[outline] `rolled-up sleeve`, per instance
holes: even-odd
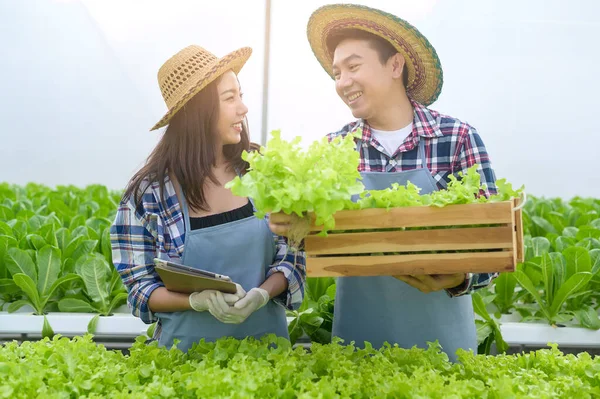
[[[497,193],[495,172],[492,168],[489,156],[483,141],[475,128],[471,127],[466,135],[465,135],[459,148],[459,153],[455,162],[455,170],[466,173],[469,168],[476,164],[479,165],[477,171],[480,175],[481,184],[487,188],[480,194],[487,197]]]
[[[156,288],[164,286],[154,268],[153,260],[156,253],[156,237],[150,232],[142,215],[136,211],[131,199],[120,204],[114,221],[110,229],[110,234],[113,262],[128,292],[128,304],[134,316],[139,317],[145,324],[151,324],[158,320],[151,311],[149,307],[149,299],[151,294]]]
[[[280,236],[275,236],[277,243],[277,251],[274,262],[269,268],[267,272],[267,278],[275,273],[280,272],[284,275],[287,280],[288,284],[287,290],[277,297],[273,298],[275,302],[280,304],[289,310],[297,310],[300,306],[304,298],[306,278],[306,256],[304,251],[290,251],[285,238]]]

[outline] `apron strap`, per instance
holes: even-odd
[[[417,143],[420,160],[421,160],[422,168],[428,168],[427,161],[425,154],[425,148],[424,141],[422,140],[420,136],[419,135],[419,139]]]
[[[248,197],[247,198],[248,200],[251,204],[254,212],[257,212],[257,210],[255,206],[255,204],[252,198]]]
[[[357,138],[355,142],[356,144],[355,149],[360,153],[361,148],[363,144],[363,142],[361,138]]]
[[[253,208],[254,212],[257,212],[254,202],[252,199],[253,198],[248,197],[249,202],[251,203]],[[236,166],[235,171],[236,175],[241,178],[242,178],[242,174],[238,168]]]
[[[179,202],[180,206],[183,216],[185,228],[185,231],[191,231],[189,213],[188,205],[184,195],[183,194],[182,189],[180,185],[176,180],[169,176]]]

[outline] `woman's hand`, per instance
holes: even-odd
[[[221,291],[211,290],[206,290],[199,292],[195,292],[189,295],[189,301],[190,307],[194,310],[199,312],[203,311],[210,310],[211,302],[213,300],[213,296],[217,295],[217,292],[221,294],[225,303],[229,305],[232,305],[244,297],[246,293],[242,286],[236,283],[236,294],[224,293],[219,292]]]
[[[225,322],[236,324],[242,323],[253,313],[267,304],[270,299],[269,293],[265,290],[261,288],[252,288],[245,297],[236,302],[233,306],[226,310],[225,314],[227,315],[229,321]]]

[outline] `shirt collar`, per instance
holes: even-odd
[[[411,99],[411,103],[414,111],[413,124],[413,130],[412,134],[428,138],[441,137],[443,135],[437,123],[437,113],[428,109],[422,105]]]
[[[418,136],[429,138],[439,137],[444,136],[437,123],[437,112],[430,110],[417,102],[411,99],[411,103],[413,107],[413,128],[409,137],[415,138]],[[362,128],[362,142],[369,143],[373,140],[371,128],[368,123],[368,122],[362,119],[358,119],[353,127],[353,131],[359,128]]]
[[[403,145],[404,151],[412,150],[416,145],[419,136],[427,138],[441,137],[443,135],[437,123],[437,113],[427,108],[415,101],[411,99],[411,104],[413,108],[413,130],[405,140]],[[381,150],[380,146],[373,136],[371,128],[367,121],[363,119],[358,119],[351,130],[355,132],[358,128],[362,128],[362,135],[361,140],[364,145],[370,145]]]

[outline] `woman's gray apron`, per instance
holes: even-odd
[[[426,348],[428,342],[438,341],[451,360],[456,360],[455,352],[459,348],[476,350],[477,344],[473,309],[470,295],[452,298],[444,291],[425,293],[393,277],[385,276],[373,277],[338,277],[332,336],[343,338],[346,344],[354,340],[357,346],[363,347],[363,341],[368,341],[378,349],[386,341],[392,345],[396,342],[400,347],[409,348],[416,346]],[[386,189],[394,183],[404,185],[409,181],[421,189],[420,194],[426,194],[438,190],[436,183],[427,167],[424,146],[419,139],[418,148],[422,168],[399,172],[365,172],[361,173],[366,189]],[[359,139],[358,148],[362,145]]]
[[[190,221],[187,201],[180,195],[185,227],[185,243],[182,264],[230,276],[233,281],[241,285],[246,291],[259,286],[264,282],[268,267],[273,263],[276,252],[275,238],[269,228],[266,220],[259,220],[255,216],[211,227],[195,230],[190,230]],[[181,340],[177,347],[183,351],[189,350],[193,343],[203,338],[207,341],[214,341],[223,337],[231,337],[242,339],[251,336],[257,338],[270,333],[289,339],[285,309],[271,300],[263,307],[252,314],[242,324],[228,324],[220,322],[207,311],[199,312],[192,310],[180,312],[166,312],[156,313],[162,324],[162,330],[159,340],[159,345],[171,347],[175,338]]]

